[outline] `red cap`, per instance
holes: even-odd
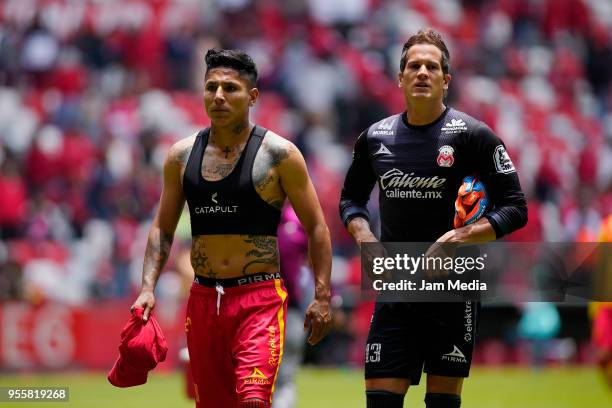
[[[109,382],[118,387],[127,387],[146,384],[148,371],[153,369],[160,362],[165,360],[168,347],[161,328],[151,313],[147,322],[143,321],[144,308],[136,308],[121,334],[121,342],[119,348],[120,355],[108,375]]]

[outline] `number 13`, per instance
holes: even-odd
[[[376,363],[380,362],[381,343],[372,343],[366,345],[366,363],[370,362],[372,363]]]

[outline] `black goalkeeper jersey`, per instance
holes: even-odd
[[[405,113],[393,115],[372,125],[357,138],[353,154],[353,160],[346,177],[340,203],[340,212],[345,224],[357,216],[370,220],[367,205],[374,184],[378,182],[381,220],[381,241],[427,242],[434,241],[453,228],[454,202],[463,178],[468,175],[478,175],[483,182],[494,208],[485,215],[492,225],[498,238],[525,225],[527,218],[526,204],[515,169],[502,141],[483,123],[464,113],[448,107],[437,120],[428,125],[416,126],[407,123]]]

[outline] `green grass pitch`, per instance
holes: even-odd
[[[464,387],[462,407],[469,408],[612,408],[612,392],[608,390],[594,368],[568,367],[564,368],[548,368],[537,371],[521,368],[474,368]],[[195,405],[183,395],[182,376],[178,374],[154,372],[150,374],[148,383],[139,387],[120,389],[113,387],[106,381],[105,373],[93,373],[84,372],[66,374],[0,375],[0,386],[70,386],[70,403],[12,403],[0,402],[0,407],[35,408],[43,407],[56,408],[67,407],[90,408],[147,408],[162,407],[187,408]],[[299,401],[297,408],[359,408],[365,406],[362,373],[357,370],[306,368],[300,372],[298,379]],[[422,385],[409,390],[404,407],[424,407],[423,399],[425,390]]]

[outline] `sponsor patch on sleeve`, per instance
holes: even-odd
[[[513,163],[508,154],[504,146],[500,145],[495,148],[494,155],[494,159],[495,167],[497,172],[505,174],[514,172],[515,168]]]

